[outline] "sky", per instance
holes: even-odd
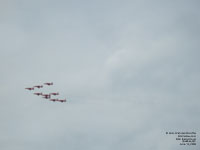
[[[146,150],[196,150],[200,148],[199,144],[200,104],[199,100],[200,96],[199,88],[200,80],[199,56],[200,30],[200,13],[199,8],[200,4],[199,0],[170,0],[166,1],[154,0],[87,0],[83,1],[79,0],[0,0],[0,67],[1,71],[0,86],[0,149],[5,150],[45,150],[64,149],[77,150],[131,150],[135,149]],[[59,99],[67,98],[67,103],[51,102],[34,95],[32,91],[25,90],[26,87],[43,84],[45,82],[51,82],[55,84],[36,91],[45,93],[52,92],[60,92]],[[165,135],[169,132],[197,132],[197,146],[180,146],[174,135]]]

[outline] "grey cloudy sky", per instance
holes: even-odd
[[[200,94],[199,90],[200,78],[199,58],[200,28],[200,13],[199,8],[200,4],[198,0],[170,0],[166,1],[152,0],[98,0],[94,1],[88,0],[83,1],[79,0],[16,0],[0,0],[0,53],[0,66],[1,70],[0,87],[0,150],[36,150],[52,150],[57,149],[62,150],[66,149],[75,150],[131,150],[135,149],[146,150],[199,150],[199,139],[197,139],[197,146],[180,146],[175,136],[166,136],[165,131],[195,131],[199,135],[199,130],[200,121],[199,116]],[[53,103],[36,96],[23,88],[48,81],[54,81],[54,86],[42,89],[42,92],[60,92],[59,98],[67,98],[68,103]]]

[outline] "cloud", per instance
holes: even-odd
[[[199,50],[199,37],[198,31],[199,19],[198,2],[176,1],[159,2],[155,0],[151,2],[143,1],[104,1],[98,2],[86,1],[82,2],[78,1],[33,1],[29,2],[21,0],[17,3],[13,1],[2,1],[0,19],[1,41],[0,50],[1,54],[0,59],[1,72],[0,87],[1,92],[0,121],[0,148],[8,150],[13,149],[107,149],[170,149],[191,149],[195,147],[180,147],[173,137],[166,136],[165,131],[198,131],[199,97],[198,87],[199,83]],[[60,92],[60,98],[67,98],[68,103],[64,104],[50,102],[37,97],[23,88],[42,83],[47,81],[54,82],[54,86],[42,89],[42,92]]]

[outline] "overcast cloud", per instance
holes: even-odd
[[[197,138],[197,146],[180,146],[175,136],[166,136],[165,131],[195,131],[199,135],[199,129],[200,121],[199,116],[200,94],[199,90],[200,80],[200,54],[199,50],[200,36],[200,4],[198,0],[170,0],[166,1],[152,0],[103,0],[99,1],[85,0],[47,0],[0,0],[0,66],[1,70],[0,87],[0,149],[5,150],[48,150],[66,150],[131,150],[135,149],[146,150],[199,150],[199,138]],[[42,88],[42,92],[60,92],[59,98],[67,98],[68,103],[53,103],[36,96],[23,88],[43,83],[45,82],[54,82],[54,86]]]

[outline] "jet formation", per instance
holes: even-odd
[[[65,99],[52,98],[52,96],[56,96],[60,94],[58,92],[46,93],[45,94],[41,92],[36,92],[38,93],[32,93],[35,95],[40,96],[45,99],[48,99],[49,101],[56,102],[61,102],[62,103],[67,101],[65,97]],[[32,87],[29,87],[25,88],[25,89],[30,91],[35,89],[36,88],[41,89],[39,88],[43,88],[43,85],[36,85]],[[53,82],[46,82],[48,83],[44,83],[44,85],[48,86],[52,86],[53,84]]]

